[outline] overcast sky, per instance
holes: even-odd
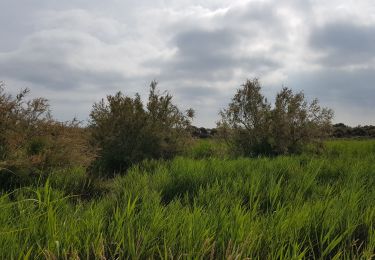
[[[192,0],[106,0],[0,0],[0,80],[5,81],[8,90],[13,93],[22,88],[29,87],[33,96],[43,96],[50,100],[54,116],[62,121],[75,117],[86,120],[93,103],[110,94],[120,91],[128,95],[133,95],[137,92],[146,96],[150,80],[157,79],[161,90],[167,90],[174,95],[175,102],[185,109],[191,107],[197,111],[194,125],[212,127],[218,119],[218,111],[228,104],[235,91],[247,78],[259,77],[265,94],[271,100],[283,85],[298,91],[303,90],[309,100],[317,96],[322,105],[332,107],[335,112],[335,122],[343,122],[352,125],[375,124],[375,1],[371,0],[304,0],[245,1],[225,0],[196,1]]]

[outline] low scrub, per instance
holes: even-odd
[[[89,165],[93,157],[93,153],[88,144],[88,135],[86,130],[80,127],[80,122],[73,120],[69,122],[59,122],[53,119],[50,113],[48,100],[42,98],[28,99],[29,89],[23,90],[15,96],[11,95],[6,92],[5,85],[1,82],[0,90],[0,188],[7,189],[34,181],[50,171],[53,168],[60,167],[85,166]]]

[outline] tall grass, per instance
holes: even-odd
[[[187,157],[196,159],[209,158],[213,157],[218,158],[227,158],[231,157],[231,152],[229,147],[227,143],[226,143],[221,140],[214,138],[209,138],[207,139],[202,139],[194,140],[194,141],[185,151],[184,156]]]
[[[355,258],[372,259],[375,255],[375,141],[334,141],[327,144],[327,149],[319,156],[304,155],[287,157],[248,159],[244,158],[230,159],[210,157],[202,159],[182,157],[169,162],[153,161],[144,162],[128,171],[127,175],[115,178],[110,185],[110,193],[92,200],[75,200],[74,196],[82,192],[76,182],[51,176],[43,186],[25,187],[0,195],[0,259],[26,258],[109,259],[121,258],[138,259],[153,258],[160,259],[202,259],[240,259],[248,257],[254,259],[299,259],[303,258],[326,259],[351,259]],[[77,183],[87,183],[80,178],[76,177]],[[73,189],[66,189],[66,184],[72,185]]]

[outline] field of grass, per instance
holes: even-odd
[[[99,195],[85,196],[97,187],[87,177],[84,169],[79,168],[52,173],[47,181],[37,184],[2,193],[0,197],[0,259],[22,258],[27,259],[41,258],[54,259],[125,259],[203,259],[299,259],[303,258],[326,259],[350,259],[357,258],[370,259],[375,257],[375,141],[328,141],[326,150],[319,155],[308,154],[270,158],[247,159],[243,158],[232,159],[221,156],[226,147],[206,141],[198,144],[184,156],[168,162],[149,161],[132,168],[127,174],[101,184],[106,192]]]

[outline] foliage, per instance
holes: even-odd
[[[225,160],[218,158],[200,160],[177,158],[171,161],[150,161],[130,169],[128,175],[114,178],[110,193],[103,197],[83,202],[72,201],[70,196],[65,195],[53,179],[41,186],[24,188],[0,195],[0,259],[28,259],[42,258],[55,259],[247,259],[373,259],[375,252],[375,190],[374,141],[330,141],[322,155],[301,154],[297,156],[282,156],[271,158]],[[62,174],[76,180],[73,174]]]
[[[342,123],[338,123],[338,124],[333,125],[333,131],[332,136],[336,138],[375,138],[375,126],[370,125],[351,127],[346,125]]]
[[[157,84],[154,80],[150,86],[148,101],[145,108],[138,94],[133,98],[124,95],[120,92],[113,96],[109,95],[106,101],[103,99],[98,103],[94,104],[90,117],[91,140],[93,144],[97,146],[99,150],[97,159],[94,166],[97,169],[104,170],[106,174],[111,174],[116,171],[120,172],[127,169],[133,164],[141,161],[145,159],[171,158],[181,151],[188,139],[188,132],[187,130],[190,125],[190,119],[194,116],[194,111],[190,109],[186,114],[182,113],[172,102],[172,96],[167,93],[160,94],[156,89]]]
[[[322,139],[328,136],[330,131],[331,121],[333,114],[332,110],[320,107],[316,99],[309,103],[306,101],[303,93],[293,93],[292,90],[284,87],[276,96],[274,108],[261,93],[261,86],[257,78],[252,80],[247,80],[237,92],[228,107],[220,112],[221,119],[218,123],[218,128],[220,131],[220,135],[230,143],[236,153],[249,156],[266,155],[274,155],[300,153],[303,147],[310,143],[321,144]]]
[[[14,152],[24,145],[25,141],[32,139],[33,136],[39,135],[42,130],[38,127],[41,123],[45,123],[51,120],[48,103],[46,99],[42,98],[37,98],[32,100],[26,101],[25,98],[29,91],[28,89],[23,90],[14,97],[12,95],[5,93],[5,84],[0,82],[0,160],[5,160],[11,157]]]
[[[319,141],[329,136],[333,114],[332,110],[320,107],[316,98],[310,104],[306,101],[303,93],[301,92],[294,94],[291,89],[284,88],[276,95],[275,107],[272,112],[272,133],[274,150],[278,154],[283,154],[300,152],[304,145],[310,142]]]
[[[225,139],[229,141],[237,154],[243,154],[247,155],[258,154],[263,154],[269,151],[269,146],[271,114],[271,107],[266,98],[260,93],[261,87],[258,80],[254,79],[253,81],[247,80],[245,84],[242,85],[243,88],[238,89],[227,109],[222,110],[220,114],[222,118],[218,125],[219,130]]]
[[[319,154],[305,150],[300,155],[257,158],[232,158],[228,153],[228,145],[215,138],[189,141],[190,119],[194,114],[192,110],[182,113],[172,102],[172,97],[166,93],[161,94],[156,91],[156,82],[152,82],[148,103],[144,106],[139,95],[131,98],[118,93],[94,105],[89,129],[82,128],[77,121],[61,123],[51,119],[46,99],[26,100],[27,90],[14,97],[5,93],[5,85],[0,85],[0,183],[5,189],[0,189],[0,259],[7,259],[220,259],[372,259],[375,254],[375,165],[375,141],[329,141]],[[285,87],[277,96],[274,108],[261,94],[259,81],[249,81],[238,91],[228,109],[223,111],[219,134],[223,136],[244,155],[299,153],[303,146],[324,138],[330,127],[332,112],[319,106],[316,100],[307,104],[302,93],[295,94]],[[86,169],[93,155],[87,144],[88,136],[98,152],[97,167],[110,171],[127,170],[127,174],[111,179],[93,178]],[[199,129],[198,134],[206,137],[214,133]],[[166,160],[182,151],[184,156]],[[22,172],[31,178],[26,182]],[[45,171],[49,176],[37,174]]]
[[[53,120],[50,113],[48,101],[44,98],[26,99],[29,92],[27,88],[15,96],[6,93],[3,82],[0,86],[0,173],[1,187],[6,187],[13,183],[17,183],[25,181],[29,178],[36,178],[28,175],[38,174],[53,167],[57,167],[77,165],[87,165],[92,157],[92,153],[88,150],[87,139],[87,133],[79,126],[79,122],[75,120],[63,123]]]

